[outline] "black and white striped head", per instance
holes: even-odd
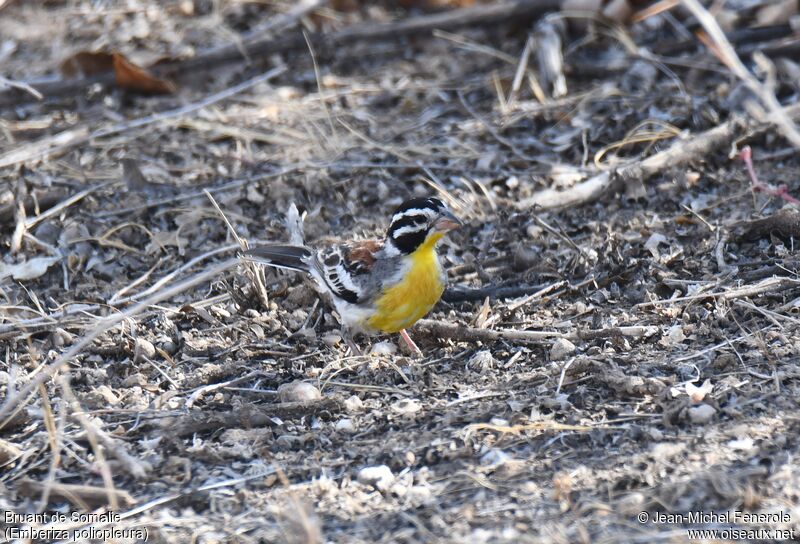
[[[387,241],[402,254],[411,254],[425,242],[434,243],[448,232],[461,226],[462,222],[452,214],[445,204],[440,199],[433,197],[427,198],[415,198],[406,201],[397,208],[393,215],[387,234]]]

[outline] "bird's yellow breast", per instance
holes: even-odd
[[[432,235],[416,250],[409,256],[411,263],[408,271],[400,283],[387,289],[376,302],[376,312],[366,321],[369,327],[380,331],[393,333],[409,327],[427,314],[440,299],[445,287],[441,268],[435,250],[435,244],[443,236],[437,233]]]

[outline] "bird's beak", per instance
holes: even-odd
[[[463,222],[449,211],[443,211],[435,221],[433,225],[434,230],[445,233],[463,226]]]

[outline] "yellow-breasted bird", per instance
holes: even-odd
[[[344,338],[354,352],[359,352],[352,340],[352,333],[399,332],[409,348],[417,354],[421,353],[405,330],[427,314],[440,299],[446,284],[446,274],[438,258],[435,246],[443,236],[463,224],[440,199],[432,197],[407,200],[396,209],[384,239],[356,241],[317,249],[303,246],[283,245],[264,245],[253,248],[243,253],[243,258],[271,266],[305,272],[311,276],[320,292],[331,301],[340,317]]]

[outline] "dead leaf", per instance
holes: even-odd
[[[89,77],[113,70],[113,54],[100,51],[95,52],[81,51],[63,61],[60,66],[60,70],[63,76],[67,78],[72,78]]]
[[[713,390],[713,386],[710,380],[706,379],[700,387],[696,386],[690,382],[686,384],[686,392],[693,404],[698,404]]]
[[[63,75],[68,78],[90,77],[113,71],[115,76],[115,83],[119,87],[126,90],[150,94],[173,94],[177,89],[171,81],[156,78],[145,69],[135,64],[118,52],[110,53],[100,51],[92,52],[83,51],[75,54],[61,63],[60,69]]]
[[[14,265],[7,265],[0,262],[0,280],[4,279],[9,276],[16,280],[21,281],[35,279],[43,275],[52,265],[61,260],[61,257],[37,257]]]
[[[144,69],[134,64],[118,53],[113,53],[113,66],[117,85],[121,88],[151,94],[173,94],[176,90],[175,85],[169,81],[156,78]]]

